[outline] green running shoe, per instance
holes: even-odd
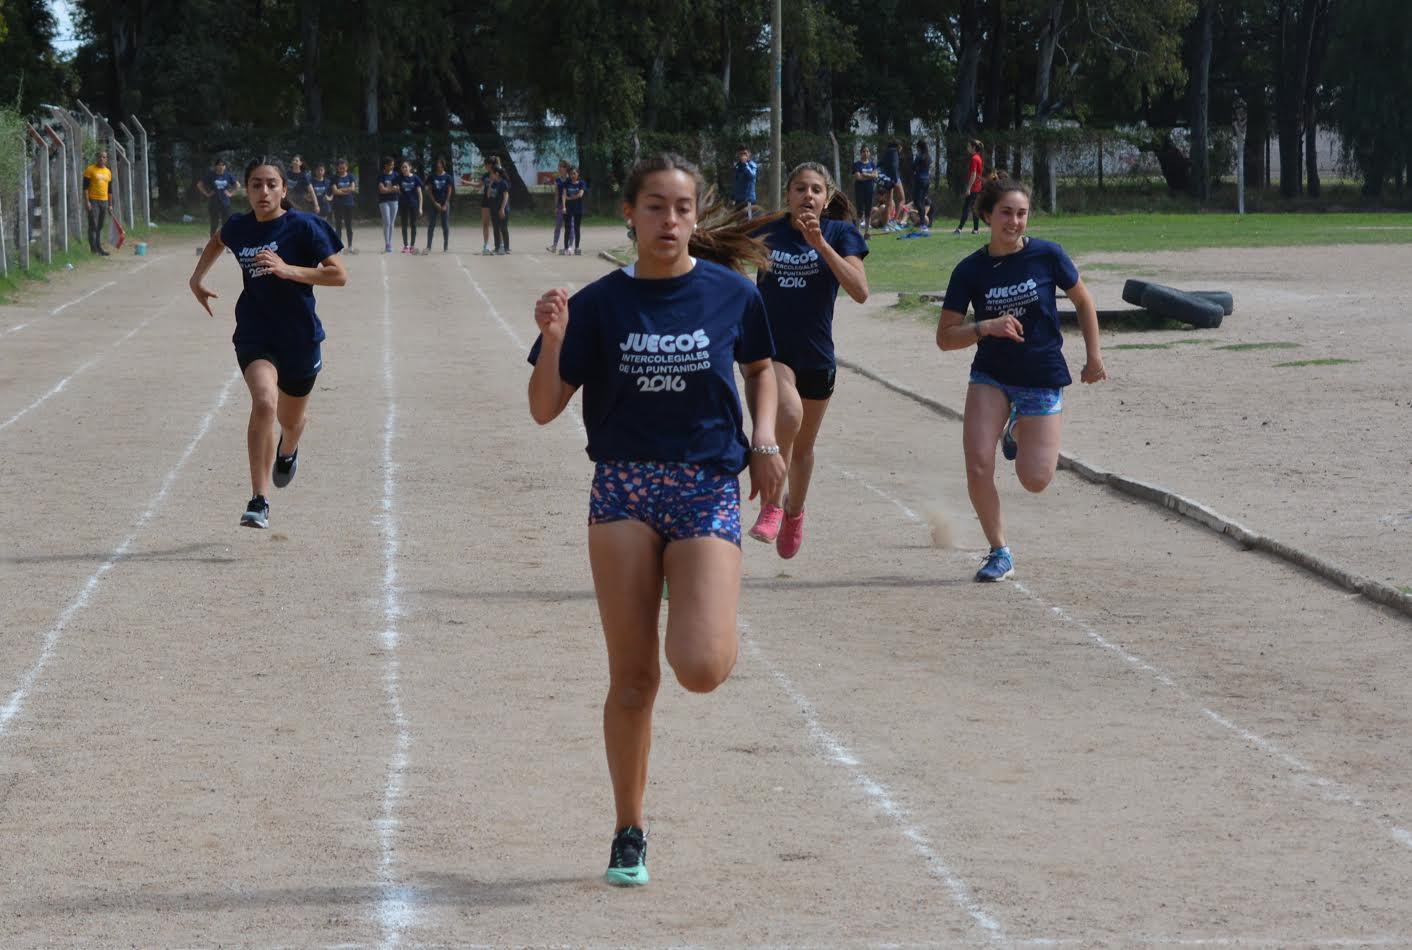
[[[646,885],[649,879],[646,863],[646,833],[636,826],[628,826],[615,834],[612,845],[609,867],[605,875],[606,882],[611,885],[628,887]]]

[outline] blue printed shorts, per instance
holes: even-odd
[[[589,525],[626,520],[640,521],[654,530],[668,542],[703,537],[716,537],[741,545],[740,492],[737,476],[696,465],[676,463],[637,462],[598,462],[590,495]]]
[[[1040,416],[1057,414],[1063,410],[1063,388],[1020,387],[1004,384],[985,373],[973,370],[970,375],[970,383],[991,386],[1001,389],[1009,400],[1016,414],[1020,416]]]

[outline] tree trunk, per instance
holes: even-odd
[[[649,71],[644,100],[644,112],[642,126],[645,130],[656,131],[658,127],[659,107],[664,94],[665,82],[665,50],[670,38],[664,35],[661,39]]]
[[[1051,86],[1053,59],[1057,48],[1065,0],[1049,0],[1043,13],[1038,48],[1035,87],[1035,126],[1037,133],[1034,150],[1035,194],[1048,194],[1050,173],[1050,149],[1044,140],[1043,132],[1058,105],[1051,95]]]
[[[1303,93],[1306,171],[1308,185],[1307,192],[1310,197],[1319,197],[1321,193],[1321,182],[1318,168],[1317,131],[1318,109],[1318,85],[1330,38],[1331,0],[1319,0],[1314,16],[1305,85]]]
[[[730,116],[733,45],[731,39],[729,20],[729,4],[722,4],[722,42],[724,51],[722,73],[723,119]]]
[[[1193,61],[1189,69],[1191,97],[1190,157],[1191,165],[1190,194],[1200,202],[1209,201],[1211,194],[1211,180],[1209,130],[1209,84],[1214,34],[1215,0],[1203,0],[1198,14]]]
[[[783,133],[803,131],[806,127],[807,96],[803,79],[803,69],[799,54],[792,50],[784,50],[782,63],[781,128]]]
[[[375,19],[366,25],[364,36],[363,86],[363,123],[364,131],[371,135],[376,135],[380,131],[379,122],[379,86],[381,63],[381,46],[378,28]]]
[[[512,208],[519,209],[534,207],[537,202],[511,159],[509,145],[499,131],[495,114],[481,93],[481,83],[470,80],[472,74],[465,71],[466,64],[463,58],[461,74],[465,78],[460,84],[462,94],[458,111],[467,134],[482,156],[497,156],[502,158],[505,170],[510,179]],[[596,185],[589,169],[584,167],[584,177]],[[581,135],[580,147],[584,146]],[[581,154],[580,165],[584,164]]]
[[[1004,95],[1005,62],[1006,43],[1008,38],[1007,11],[1008,0],[991,0],[991,20],[988,39],[987,70],[986,89],[981,126],[987,130],[1003,128],[1001,114]]]
[[[980,19],[979,0],[962,0],[960,18],[960,48],[958,52],[957,74],[955,94],[949,118],[949,129],[954,132],[973,132],[976,128],[976,113],[980,63],[983,41]]]
[[[302,83],[304,95],[304,123],[306,128],[316,131],[322,129],[322,95],[319,75],[320,65],[320,0],[302,0],[300,5],[302,48]]]
[[[363,35],[362,54],[363,103],[362,114],[363,130],[365,134],[359,166],[360,177],[359,193],[364,211],[375,211],[378,202],[377,177],[381,170],[381,145],[379,131],[379,103],[378,99],[381,51],[376,18],[370,18]]]
[[[1303,121],[1306,115],[1305,96],[1309,81],[1309,71],[1314,31],[1320,6],[1327,0],[1279,0],[1277,12],[1278,20],[1276,95],[1276,125],[1278,133],[1281,175],[1280,190],[1283,197],[1296,197],[1302,192],[1303,136]],[[1300,8],[1298,15],[1295,9],[1297,2]]]

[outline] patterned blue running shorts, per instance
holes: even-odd
[[[596,465],[590,500],[589,526],[625,520],[640,521],[654,530],[668,542],[703,537],[718,537],[739,546],[741,542],[740,491],[737,476],[693,464],[645,462],[600,462]]]
[[[973,384],[993,386],[1002,390],[1018,416],[1042,416],[1060,413],[1063,409],[1063,388],[1047,388],[1014,386],[1001,383],[985,373],[973,370],[970,375],[969,383]]]

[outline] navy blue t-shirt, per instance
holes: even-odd
[[[350,173],[335,177],[332,184],[339,189],[352,189],[357,181],[355,177]],[[334,204],[343,207],[355,207],[356,197],[351,191],[346,194],[335,195],[332,200]]]
[[[377,179],[379,186],[398,186],[401,176],[395,172],[387,172],[385,173],[380,173]],[[398,193],[394,191],[389,193],[383,192],[380,187],[379,192],[379,202],[394,202],[398,200]]]
[[[203,185],[213,193],[208,198],[208,204],[221,208],[229,208],[231,203],[231,196],[228,189],[232,189],[237,181],[235,175],[228,171],[218,175],[213,171],[207,173],[202,180]]]
[[[840,284],[832,271],[786,216],[756,232],[771,250],[772,269],[758,273],[757,284],[764,300],[775,343],[778,360],[796,370],[830,369],[836,366],[832,329],[835,304]],[[832,219],[823,219],[820,223],[826,243],[843,257],[866,257],[870,249],[854,224]]]
[[[452,175],[444,173],[432,175],[427,182],[430,188],[433,200],[440,205],[447,202],[453,183]]]
[[[401,203],[415,207],[418,203],[418,194],[423,187],[423,180],[415,173],[411,175],[398,175],[396,179]]]
[[[579,181],[565,180],[564,187],[565,208],[569,211],[582,211],[582,199],[587,189],[587,183],[581,178]]]
[[[895,182],[900,178],[900,149],[889,146],[884,151],[880,164],[880,170]]]
[[[774,349],[761,295],[748,279],[724,266],[698,259],[690,273],[667,279],[641,279],[617,270],[578,291],[569,301],[569,321],[559,360],[560,375],[569,385],[583,387],[583,414],[588,436],[587,454],[596,461],[645,461],[698,464],[737,474],[746,467],[750,444],[743,430],[744,415],[735,380],[734,364],[769,359]],[[528,361],[537,362],[542,340],[536,340]]]
[[[737,202],[754,202],[757,196],[756,187],[758,168],[757,164],[752,160],[734,162],[733,200]]]
[[[924,182],[929,182],[931,161],[929,155],[918,152],[913,156],[913,173],[915,181]]]
[[[510,182],[502,176],[498,181],[494,180],[490,183],[489,192],[490,206],[495,213],[499,214],[504,196],[510,192]],[[506,204],[504,209],[508,215],[510,205]]]
[[[1031,237],[1019,252],[993,259],[984,247],[960,261],[953,270],[942,308],[964,314],[969,304],[979,321],[1013,312],[1023,325],[1024,343],[990,336],[980,339],[972,367],[1007,385],[1058,389],[1073,382],[1062,352],[1062,338],[1056,303],[1056,288],[1067,291],[1079,281],[1079,273],[1071,260],[1059,244]]]
[[[315,267],[344,247],[329,223],[316,215],[288,210],[277,218],[264,222],[258,221],[253,212],[230,216],[220,231],[221,241],[233,251],[242,270],[243,290],[235,306],[236,326],[233,341],[237,348],[260,346],[280,350],[298,350],[310,347],[326,337],[316,312],[313,286],[275,277],[255,264],[256,254],[267,248],[274,250],[283,261],[296,266]]]
[[[331,202],[328,201],[331,185],[331,180],[326,177],[322,179],[314,178],[310,179],[310,185],[314,192],[316,200],[320,209],[327,208]]]
[[[298,173],[290,173],[287,179],[287,187],[289,199],[298,207],[303,207],[308,201],[311,176],[308,171],[302,171]]]
[[[877,165],[871,161],[865,162],[857,161],[853,163],[852,170],[856,184],[868,188],[876,187],[877,181],[874,177],[861,177],[877,171]]]

